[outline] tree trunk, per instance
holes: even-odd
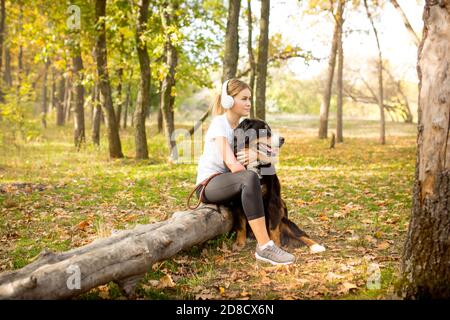
[[[339,31],[344,8],[344,1],[338,1],[338,6],[337,10],[336,15],[333,15],[335,20],[335,24],[334,29],[331,49],[328,64],[327,76],[325,84],[324,92],[322,96],[322,100],[320,108],[320,117],[319,130],[318,135],[320,139],[326,139],[328,136],[328,121],[332,88],[337,51],[338,45]]]
[[[168,220],[147,225],[139,225],[132,230],[125,230],[106,238],[97,240],[85,246],[61,253],[54,253],[47,251],[43,251],[38,259],[24,268],[0,274],[0,299],[67,299],[76,296],[100,285],[113,281],[117,282],[128,294],[133,294],[136,284],[156,262],[170,258],[179,252],[228,232],[232,229],[232,214],[222,206],[218,212],[216,205],[202,206],[194,211],[177,212]]]
[[[92,126],[92,138],[93,144],[99,146],[100,144],[100,132],[101,120],[101,116],[102,110],[101,112],[100,96],[98,86],[99,85],[95,84],[94,89],[93,109]]]
[[[138,3],[138,16],[135,35],[136,39],[136,45],[140,68],[140,77],[138,94],[134,117],[135,119],[134,123],[135,127],[135,142],[136,148],[135,159],[148,159],[148,151],[145,127],[145,122],[147,110],[149,108],[150,98],[150,82],[151,78],[150,67],[150,62],[146,42],[141,40],[142,34],[145,32],[148,19],[148,12],[149,0],[140,0]]]
[[[51,69],[52,73],[51,82],[51,93],[50,95],[51,99],[50,106],[51,104],[51,108],[52,112],[55,108],[56,109],[57,100],[56,91],[56,84],[57,72],[54,66]]]
[[[340,20],[339,32],[338,41],[338,54],[337,77],[337,111],[336,122],[337,120],[336,127],[336,143],[343,143],[343,66],[344,62],[343,41],[343,25],[344,21],[343,17],[345,2],[342,5],[342,16]]]
[[[403,10],[398,3],[397,0],[390,0],[392,4],[398,12],[402,18],[404,24],[406,28],[412,37],[413,40],[416,46],[418,46],[420,42],[418,35],[417,35],[409,21],[409,20]]]
[[[122,114],[122,105],[123,107],[122,92],[123,69],[122,67],[118,69],[117,74],[118,78],[117,93],[117,100],[118,102],[116,114],[117,124],[118,122],[118,126],[120,129],[120,122]],[[123,40],[123,36],[122,34],[122,38]]]
[[[173,136],[173,133],[175,129],[174,120],[172,91],[175,85],[175,69],[177,65],[177,52],[171,41],[171,33],[168,29],[174,24],[174,18],[171,14],[175,9],[172,3],[165,2],[164,8],[161,17],[166,39],[164,54],[166,66],[168,67],[168,71],[162,80],[160,102],[160,109],[162,109],[163,119],[167,144],[170,153],[168,161],[173,162],[178,159],[178,153],[176,143]]]
[[[368,7],[367,0],[364,0],[364,3],[368,17],[372,26],[376,41],[378,50],[378,85],[379,83],[378,90],[378,101],[380,113],[380,136],[379,141],[383,146],[386,142],[385,133],[385,119],[384,108],[383,85],[383,68],[382,53],[379,39],[377,30],[374,23],[373,19]]]
[[[256,117],[262,120],[265,120],[265,104],[267,68],[268,59],[269,33],[270,0],[261,0],[260,34],[259,38],[258,49],[257,74],[256,88],[255,92],[255,96]]]
[[[18,57],[18,61],[17,80],[17,87],[18,91],[20,90],[22,82],[23,70],[23,48],[20,44],[19,48]]]
[[[239,55],[239,34],[238,30],[239,16],[241,0],[229,0],[228,16],[227,23],[225,38],[225,43],[223,64],[222,83],[226,80],[236,77],[237,66]]]
[[[208,107],[208,109],[194,125],[189,130],[189,134],[192,135],[193,135],[196,130],[200,127],[201,127],[203,123],[210,113],[210,109]]]
[[[123,121],[123,129],[126,129],[127,125],[128,111],[130,108],[131,100],[132,102],[131,95],[131,88],[132,76],[133,72],[131,68],[131,70],[129,80],[127,84],[126,97],[125,103],[125,107]]]
[[[157,127],[158,133],[162,133],[163,129],[163,112],[161,106],[161,104],[158,108],[157,121]]]
[[[22,82],[23,68],[23,49],[22,44],[19,44],[18,54],[17,61],[18,59],[17,82],[16,88],[17,92],[17,96],[19,96],[19,94]],[[23,8],[22,4],[19,4],[19,13],[17,23],[17,29],[18,33],[21,33],[23,29],[23,22],[22,24],[23,16]]]
[[[406,299],[450,299],[450,248],[449,244],[450,234],[450,150],[449,146],[450,102],[450,79],[449,75],[450,53],[450,2],[446,1],[440,6],[430,0],[426,0],[423,15],[424,25],[423,38],[419,48],[418,62],[419,90],[417,154],[416,171],[413,198],[413,205],[407,238],[404,249],[402,263],[403,286],[401,292]]]
[[[66,79],[65,89],[64,102],[64,118],[65,118],[64,122],[69,120],[69,115],[71,106],[72,94],[72,84],[71,77],[69,74]]]
[[[0,0],[0,15],[1,13],[0,22],[0,102],[4,102],[4,95],[1,81],[2,77],[1,78],[2,73],[3,53],[4,42],[5,34],[5,25],[6,15],[5,4],[5,0]]]
[[[77,50],[75,55],[72,60],[73,65],[74,89],[74,145],[78,151],[85,142],[85,128],[84,105],[84,88],[82,82],[83,78],[82,74],[83,70],[83,65],[81,56],[81,52]]]
[[[404,111],[403,109],[405,123],[412,123],[413,121],[413,117],[409,104],[408,98],[404,91],[400,80],[396,80],[392,74],[389,70],[389,68],[385,68],[384,70],[392,81],[396,84],[398,92],[402,97],[404,102]]]
[[[107,129],[109,148],[109,154],[110,158],[123,158],[123,156],[117,121],[115,116],[111,94],[111,90],[107,66],[107,51],[106,44],[105,21],[104,21],[106,6],[106,0],[96,0],[95,3],[96,23],[98,26],[97,31],[95,57],[96,57],[98,77],[99,81],[98,82],[100,93],[102,109],[105,116],[105,121]]]
[[[127,125],[128,111],[131,99],[130,94],[131,96],[131,84],[129,83],[127,84],[126,97],[124,107],[123,125],[123,129],[126,129]]]
[[[42,84],[42,95],[41,116],[41,121],[43,128],[47,128],[47,119],[46,121],[47,113],[47,107],[48,102],[47,95],[47,82],[48,72],[50,61],[48,58],[47,59],[44,66],[44,70]]]
[[[250,70],[250,77],[249,84],[251,91],[251,103],[250,118],[255,118],[254,94],[255,79],[256,69],[256,65],[253,52],[252,43],[252,23],[253,25],[252,17],[251,4],[251,0],[247,0],[247,14],[248,36],[248,50]]]
[[[4,83],[9,87],[13,86],[12,85],[12,81],[11,64],[11,55],[9,46],[5,48],[5,64],[4,79]]]
[[[66,90],[66,78],[64,78],[63,74],[60,74],[58,91],[56,95],[56,125],[59,126],[63,126],[65,121],[64,112],[64,98]]]

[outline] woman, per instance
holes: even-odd
[[[249,154],[242,154],[238,155],[240,162],[235,157],[231,147],[233,140],[233,131],[241,121],[241,117],[248,116],[251,106],[251,90],[247,84],[237,79],[232,79],[224,82],[222,86],[222,93],[217,97],[213,107],[213,119],[206,133],[204,150],[198,164],[196,185],[200,184],[210,178],[201,195],[203,203],[224,204],[235,198],[240,196],[244,212],[257,241],[255,256],[258,260],[269,262],[275,265],[292,263],[296,260],[293,255],[276,246],[270,239],[266,227],[262,195],[258,176],[255,172],[246,170],[244,166],[249,162]]]

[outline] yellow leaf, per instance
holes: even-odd
[[[377,246],[377,250],[384,250],[390,247],[390,244],[389,243],[385,241],[386,242],[383,242],[378,245]]]
[[[175,287],[175,284],[172,279],[170,275],[168,274],[167,274],[160,279],[158,287],[160,288]]]
[[[83,230],[84,230],[89,226],[89,222],[87,221],[81,221],[78,225],[78,229]]]
[[[383,234],[383,232],[381,231],[377,231],[376,233],[375,231],[374,237],[378,239],[382,238]]]

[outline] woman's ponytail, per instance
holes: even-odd
[[[219,94],[220,95],[216,95],[216,97],[214,100],[212,107],[212,116],[220,115],[224,113],[225,111],[221,104],[221,95]]]

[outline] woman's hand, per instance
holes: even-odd
[[[258,157],[257,152],[251,149],[243,149],[237,153],[237,159],[241,164],[245,166],[256,161]]]

